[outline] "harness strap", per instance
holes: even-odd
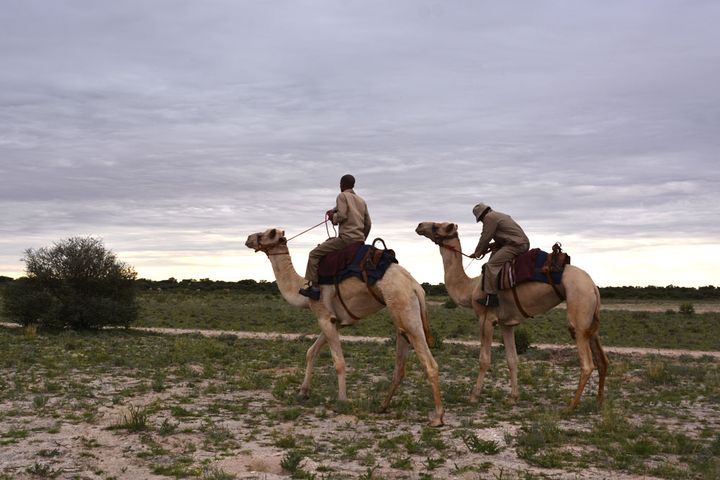
[[[559,242],[553,245],[552,252],[548,257],[544,266],[543,270],[546,275],[548,282],[552,287],[554,291],[560,300],[565,301],[564,297],[557,287],[552,278],[551,272],[553,271],[553,267],[561,271],[565,263],[570,263],[565,258],[561,258],[564,256]],[[562,265],[557,265],[561,262],[565,262]]]
[[[516,286],[513,286],[511,290],[513,294],[514,300],[518,309],[522,315],[526,318],[530,318],[531,317],[523,308],[520,302],[517,292]]]
[[[555,283],[554,282],[551,275],[550,268],[545,271],[549,283],[560,300],[562,301],[566,300],[562,294]]]
[[[335,286],[336,294],[341,304],[345,310],[352,319],[356,321],[360,319],[360,317],[358,317],[350,311],[343,299],[341,293],[339,284],[336,277]]]
[[[369,283],[369,280],[366,268],[366,263],[371,252],[374,248],[379,255],[376,255],[374,265],[378,264],[380,259],[382,256],[382,251],[372,246],[365,254],[360,263],[362,277],[370,293],[377,302],[385,306],[386,304],[376,293],[371,287]]]

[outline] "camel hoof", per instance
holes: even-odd
[[[309,392],[309,388],[302,387],[298,390],[297,394],[300,399],[302,399],[307,400],[310,396]]]
[[[516,406],[518,403],[518,397],[516,396],[511,396],[506,399],[506,404],[509,406]]]
[[[480,398],[479,394],[477,394],[473,391],[470,396],[469,398],[469,402],[473,404],[475,404],[479,403]]]
[[[435,414],[431,413],[429,416],[429,421],[428,425],[431,427],[439,427],[444,426],[444,413],[442,414]]]
[[[386,413],[389,407],[389,402],[388,404],[384,404],[380,406],[377,412],[381,414],[382,414]]]

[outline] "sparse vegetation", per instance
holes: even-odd
[[[483,478],[544,478],[543,468],[556,468],[571,472],[590,467],[610,478],[616,472],[665,478],[714,478],[720,475],[720,366],[715,359],[612,355],[605,406],[598,410],[593,397],[595,373],[577,412],[565,412],[566,401],[576,382],[577,358],[575,352],[529,349],[521,360],[521,397],[516,407],[507,406],[507,368],[501,361],[489,372],[479,405],[467,400],[477,372],[477,348],[447,343],[435,353],[442,376],[441,389],[450,421],[444,429],[424,427],[430,400],[424,372],[412,353],[408,361],[406,378],[385,414],[375,413],[387,388],[394,361],[394,343],[347,343],[344,354],[354,360],[347,374],[349,401],[337,404],[335,374],[328,349],[319,356],[310,397],[302,400],[295,393],[302,380],[306,350],[314,339],[314,321],[297,328],[309,335],[296,341],[242,339],[226,335],[210,339],[196,335],[169,336],[123,330],[26,335],[19,329],[0,328],[0,444],[15,453],[0,469],[0,478],[65,476],[70,472],[109,479],[158,475],[224,480],[242,476],[221,461],[229,457],[250,459],[260,451],[275,464],[255,467],[281,469],[297,478],[446,478],[459,475]],[[146,292],[140,298],[145,323],[156,309],[165,302],[168,321],[176,317],[216,320],[218,326],[233,325],[239,329],[255,309],[255,329],[284,328],[273,315],[282,301],[256,294],[244,296],[224,291],[186,293]],[[713,345],[699,329],[717,322],[718,314],[696,313],[692,320],[660,311],[637,316],[629,312],[604,312],[601,333],[607,326],[609,338],[621,338],[614,331],[626,331],[625,342],[639,346],[664,342],[656,332],[672,330],[677,347]],[[449,338],[477,339],[477,324],[459,309],[447,309],[440,304],[431,307],[432,327]],[[561,310],[525,323],[534,338],[568,338]],[[134,471],[99,471],[98,452],[111,452]],[[343,331],[352,334],[379,331],[387,337],[391,321],[378,314],[367,327]],[[515,468],[495,466],[497,452],[517,462]],[[94,471],[79,472],[76,465],[94,465]],[[257,307],[262,302],[273,314]]]

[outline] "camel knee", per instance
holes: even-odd
[[[482,372],[486,372],[490,370],[491,366],[491,359],[489,358],[485,358],[481,357],[479,363],[479,367]]]
[[[572,326],[568,326],[568,330],[571,337],[574,342],[576,339],[576,331],[574,327]]]
[[[589,365],[583,365],[581,368],[581,377],[582,381],[587,381],[590,377],[594,369],[592,363]]]
[[[306,364],[309,365],[313,364],[316,357],[317,353],[315,349],[311,347],[306,353]]]

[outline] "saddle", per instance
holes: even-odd
[[[362,280],[366,285],[373,298],[381,304],[385,305],[383,299],[371,288],[378,280],[382,279],[388,268],[394,263],[398,263],[394,250],[387,248],[385,242],[380,238],[376,238],[370,245],[359,242],[349,245],[343,249],[326,255],[321,259],[318,271],[319,284],[335,284],[338,298],[346,311],[354,320],[360,319],[349,310],[342,297],[338,285],[343,281],[353,276]],[[374,247],[377,242],[382,242],[382,248]]]
[[[319,284],[337,284],[350,277],[355,276],[371,286],[383,277],[386,270],[394,263],[398,263],[394,250],[387,248],[383,239],[377,237],[371,245],[358,242],[349,245],[341,250],[327,254],[321,259],[318,270]],[[377,242],[382,242],[382,248],[374,247]]]
[[[550,284],[560,300],[565,300],[564,296],[557,285],[561,283],[563,273],[566,265],[570,264],[570,256],[562,251],[560,243],[555,243],[552,248],[552,253],[548,253],[536,248],[522,254],[504,264],[498,277],[498,289],[511,289],[516,306],[525,319],[531,316],[522,307],[516,288],[518,284],[529,281],[537,281]]]
[[[537,248],[528,251],[505,263],[498,277],[498,285],[499,289],[505,289],[512,288],[521,283],[529,281],[537,281],[547,283],[554,286],[561,283],[562,276],[565,266],[570,263],[570,256],[562,251],[560,244],[556,243],[552,248],[552,253],[548,253]]]

